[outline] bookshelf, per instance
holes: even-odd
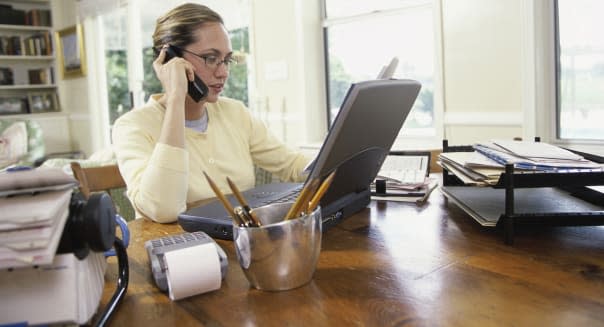
[[[53,41],[53,30],[51,16],[51,0],[0,0],[0,44],[0,118],[41,113],[60,112],[60,107],[57,93],[56,76],[55,53]]]

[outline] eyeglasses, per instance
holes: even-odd
[[[205,65],[209,68],[215,70],[222,64],[224,64],[227,69],[233,64],[237,64],[237,61],[233,58],[229,56],[221,60],[217,56],[209,54],[205,55],[200,55],[185,49],[181,48],[178,48],[183,51],[184,51],[204,60]]]

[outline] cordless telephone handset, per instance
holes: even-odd
[[[194,81],[188,81],[188,93],[194,101],[198,102],[207,96],[208,92],[208,88],[202,80],[194,73]],[[164,62],[165,63],[174,57],[182,57],[182,52],[181,50],[171,45],[166,49],[166,56]]]

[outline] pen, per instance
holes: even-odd
[[[335,171],[334,171],[322,182],[319,188],[312,198],[309,204],[308,214],[314,211],[317,206],[318,206],[319,202],[327,190],[330,186],[333,180],[335,175]]]
[[[227,212],[232,216],[236,223],[239,223],[239,220],[235,212],[233,207],[230,203],[225,197],[214,182],[207,174],[204,170],[203,173],[210,186],[218,198],[222,203]]]
[[[256,227],[260,227],[262,225],[260,221],[253,211],[252,211],[247,202],[234,183],[227,175],[227,181],[233,193],[237,199],[240,203],[243,209],[246,216],[247,217],[249,217],[252,222]]]

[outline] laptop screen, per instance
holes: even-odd
[[[351,85],[340,110],[315,161],[313,168],[307,179],[324,178],[337,168],[336,175],[330,188],[321,201],[321,205],[325,206],[347,193],[368,189],[383,163],[415,101],[421,87],[417,81],[409,80],[371,80]]]

